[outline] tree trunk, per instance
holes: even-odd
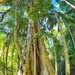
[[[55,47],[54,45],[54,51],[55,59],[55,73],[56,71],[55,75],[58,75],[58,71],[57,68],[58,70],[57,63],[57,55]],[[54,42],[53,40],[53,46],[54,44]]]
[[[15,11],[15,22],[14,35],[14,39],[16,47],[18,51],[18,55],[20,60],[19,64],[20,62],[19,66],[18,75],[23,75],[23,67],[25,59],[23,57],[22,50],[19,43],[18,36],[19,25],[18,24],[18,7],[16,6]],[[16,4],[17,6],[17,2],[19,1],[15,0],[15,6]]]
[[[6,40],[7,38],[6,43],[6,64],[5,62],[6,72],[5,71],[6,75],[8,75],[8,55],[9,47],[11,40],[11,36],[10,36],[7,34]]]
[[[26,48],[25,48],[26,50],[25,50],[24,55],[22,56],[21,48],[20,48],[19,42],[18,42],[18,34],[17,33],[18,33],[17,18],[15,19],[16,23],[15,23],[16,24],[15,30],[14,30],[14,40],[15,40],[15,45],[16,45],[16,47],[18,49],[18,53],[20,58],[20,61],[22,66],[24,64],[25,67],[23,71],[24,71],[24,73],[21,70],[22,70],[23,68],[21,70],[19,69],[20,70],[18,73],[20,72],[20,74],[17,75],[55,75],[55,72],[53,67],[49,59],[48,54],[47,55],[46,49],[43,41],[44,39],[42,39],[42,37],[41,38],[39,37],[39,38],[36,37],[36,38],[34,38],[35,35],[36,34],[38,33],[38,29],[41,29],[37,27],[38,24],[37,24],[37,22],[35,24],[31,18],[31,17],[29,18],[29,23],[28,23],[28,32],[27,31]],[[30,9],[32,9],[34,5],[34,0],[30,0]],[[23,63],[24,58],[26,60],[25,63]],[[22,57],[25,56],[25,58]],[[21,74],[21,72],[24,74]],[[16,18],[17,16],[15,16]],[[17,11],[16,11],[17,12]],[[16,15],[17,15],[17,14]],[[23,59],[22,59],[23,58]],[[21,71],[21,72],[20,71]]]
[[[36,33],[38,33],[38,29],[37,25],[34,24],[33,26],[33,23],[30,22],[28,26],[27,42],[26,55],[26,60],[25,71],[24,75],[55,75],[54,69],[49,59],[48,55],[46,51],[45,45],[43,41],[44,40],[41,36],[41,39],[40,37],[38,38],[36,37],[35,39],[33,38]]]
[[[73,43],[74,49],[75,47],[75,41],[71,31],[69,27],[65,21],[65,24],[71,37]]]
[[[13,61],[14,55],[13,56],[14,50],[15,45],[14,47],[13,45],[12,50],[12,54],[11,52],[12,56],[11,66],[12,64],[11,69],[12,73],[11,74],[13,75],[13,63],[14,65]]]
[[[58,18],[57,13],[54,12],[56,17],[56,19],[59,25],[59,28],[62,41],[62,44],[64,48],[64,52],[65,60],[65,67],[66,71],[65,69],[65,75],[70,75],[70,64],[68,51],[67,46],[66,40],[63,32],[62,26],[59,19]]]
[[[4,67],[5,67],[5,45],[4,43],[3,52],[3,57]],[[5,75],[5,68],[4,68],[3,73],[3,75]]]

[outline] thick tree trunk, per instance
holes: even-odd
[[[39,33],[38,32],[38,29],[37,24],[38,26],[37,21],[35,24],[32,20],[31,18],[29,21],[28,28],[27,39],[27,43],[26,47],[27,45],[26,50],[26,60],[25,71],[24,75],[55,75],[55,73],[52,65],[50,61],[47,53],[46,50],[44,43],[42,38],[38,37],[40,38],[35,37],[37,38],[34,38],[35,34]],[[30,0],[30,10],[33,8],[34,4],[34,0]]]
[[[15,19],[16,23],[15,21],[16,26],[14,32],[14,37],[16,48],[18,49],[18,53],[20,58],[20,62],[22,66],[24,64],[25,65],[25,69],[24,70],[23,69],[24,73],[22,71],[23,68],[20,70],[19,68],[20,71],[17,73],[21,72],[20,73],[20,74],[17,75],[21,75],[55,75],[54,69],[50,61],[47,53],[46,50],[43,40],[45,39],[40,38],[40,39],[36,37],[34,40],[34,36],[37,32],[38,33],[37,21],[34,25],[34,23],[31,18],[29,19],[28,30],[27,37],[26,42],[27,40],[26,45],[26,49],[25,47],[26,50],[24,54],[24,56],[26,56],[25,60],[27,61],[24,63],[23,62],[22,57],[24,59],[22,54],[20,46],[18,40],[18,33],[17,35],[18,31],[17,20],[17,15]],[[30,9],[32,9],[34,5],[34,0],[30,0]],[[15,12],[17,12],[16,10]],[[21,74],[21,73],[22,72],[23,73]]]
[[[32,25],[34,24],[30,22],[28,28],[27,41],[26,55],[26,60],[25,71],[24,75],[55,75],[54,69],[49,59],[48,55],[46,51],[45,45],[43,41],[44,40],[41,36],[41,38],[37,38],[37,36],[35,39],[33,38],[36,33],[38,33],[38,29],[36,25]]]
[[[49,59],[48,54],[46,50],[45,44],[44,43],[44,39],[42,38],[41,37],[39,41],[41,42],[39,42],[40,46],[40,50],[41,60],[41,67],[42,65],[41,70],[41,75],[55,75],[54,69]]]
[[[27,42],[27,43],[26,47],[27,45],[26,52],[26,60],[25,71],[25,75],[33,75],[34,71],[33,65],[34,67],[33,60],[34,60],[33,55],[33,48],[34,50],[33,43],[33,24],[32,26],[31,22],[29,22],[28,27]]]
[[[5,71],[6,75],[8,75],[8,62],[7,64],[8,58],[8,54],[9,46],[7,47],[6,56],[6,65],[5,63],[6,70]]]

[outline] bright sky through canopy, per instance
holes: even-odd
[[[60,11],[58,10],[60,10],[59,3],[56,2],[56,0],[52,0],[52,4],[54,5],[54,10]]]

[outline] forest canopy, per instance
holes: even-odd
[[[0,75],[75,75],[75,0],[0,0]]]

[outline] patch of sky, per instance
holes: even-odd
[[[48,18],[46,17],[43,22],[44,27],[45,25],[46,30],[45,30],[47,33],[48,29],[48,23],[47,25]]]
[[[59,11],[60,11],[60,7],[59,3],[56,2],[56,0],[52,0],[52,4],[54,5],[54,10]]]
[[[3,11],[5,11],[11,8],[12,7],[8,6],[0,5],[0,9],[1,13]]]
[[[65,14],[66,12],[66,7],[68,6],[62,6],[62,8],[60,8],[60,5],[56,0],[52,0],[52,4],[54,5],[54,10],[58,11],[56,12],[62,12],[60,13]],[[65,0],[60,0],[61,2]]]

